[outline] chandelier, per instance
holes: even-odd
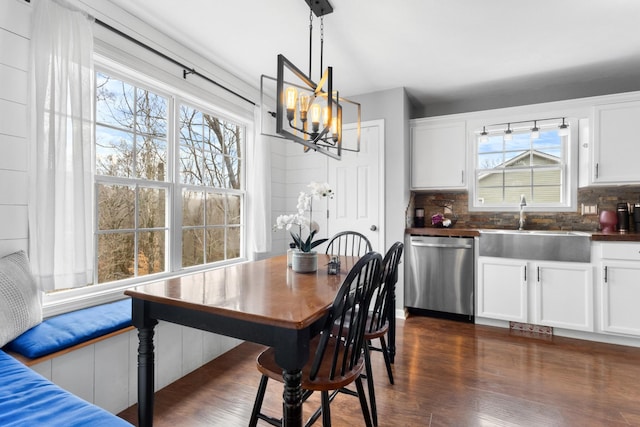
[[[263,113],[262,133],[293,141],[302,144],[305,152],[315,151],[340,160],[343,150],[358,152],[360,148],[360,121],[361,111],[360,104],[340,96],[338,91],[333,86],[333,70],[330,66],[323,70],[322,64],[324,37],[323,15],[333,13],[333,9],[328,0],[305,0],[310,7],[309,22],[309,73],[305,74],[282,54],[277,55],[277,78],[261,75],[261,107],[265,108],[265,98],[269,97],[267,85],[275,83],[276,112],[267,112],[276,119],[274,136],[265,130]],[[313,15],[321,19],[320,78],[316,83],[312,78],[312,49]],[[349,111],[349,120],[356,121],[356,139],[348,147],[343,145],[343,119],[345,110]]]

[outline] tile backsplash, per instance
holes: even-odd
[[[581,205],[598,205],[598,212],[605,210],[616,210],[617,203],[622,202],[636,203],[640,201],[640,186],[609,186],[607,187],[586,187],[578,190],[578,209],[574,212],[527,212],[525,207],[527,228],[559,230],[595,231],[599,229],[598,215],[581,215]],[[430,217],[437,212],[443,213],[443,205],[452,205],[453,211],[458,218],[455,228],[517,228],[519,216],[518,212],[468,212],[468,192],[417,192],[412,195],[412,205],[407,213],[411,216],[408,220],[408,225],[413,227],[413,216],[414,208],[425,208],[425,226],[430,226]]]

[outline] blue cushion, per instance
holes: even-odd
[[[132,426],[128,422],[95,405],[91,404],[64,390],[0,350],[0,409],[0,425],[4,427],[43,426],[84,426],[101,427]]]
[[[131,325],[131,300],[128,298],[123,300],[79,310],[48,318],[38,325],[28,330],[8,344],[6,348],[29,358],[36,358],[59,351],[92,339],[115,331]]]

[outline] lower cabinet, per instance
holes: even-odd
[[[594,331],[593,274],[592,264],[582,263],[544,261],[533,261],[488,257],[479,257],[478,268],[477,316],[486,318],[520,322],[577,330]]]
[[[602,256],[600,268],[601,274],[600,282],[601,316],[601,328],[603,332],[640,336],[640,243],[603,243],[600,248],[602,252]]]
[[[488,257],[479,257],[478,268],[477,316],[495,319],[522,322],[526,322],[528,317],[527,310],[528,303],[527,280],[527,261]]]

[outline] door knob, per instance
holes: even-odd
[[[370,228],[371,231],[376,231],[377,229],[376,225],[372,225]]]

